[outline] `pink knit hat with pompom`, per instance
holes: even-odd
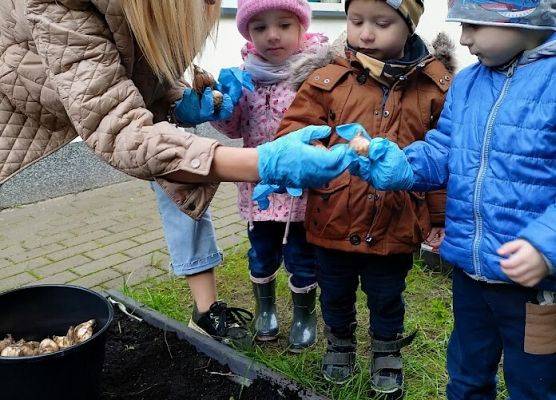
[[[249,41],[251,40],[249,33],[248,26],[251,19],[258,13],[269,10],[283,10],[291,12],[297,16],[301,25],[305,31],[308,29],[311,18],[311,9],[309,3],[305,0],[238,0],[236,19],[238,29],[242,36]]]

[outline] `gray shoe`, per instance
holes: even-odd
[[[400,351],[404,347],[410,344],[415,337],[417,332],[416,331],[404,338],[400,333],[394,340],[386,341],[373,339],[371,349],[370,382],[373,395],[382,394],[384,398],[389,400],[400,399],[404,398],[404,380],[402,358]]]
[[[288,339],[289,343],[289,351],[295,353],[299,353],[315,344],[317,339],[317,326],[316,303],[316,287],[307,293],[296,293],[292,291],[293,309],[293,317]]]
[[[322,371],[323,375],[326,380],[336,384],[344,384],[351,378],[355,370],[356,362],[356,339],[354,335],[356,325],[354,322],[343,335],[337,336],[331,332],[330,327],[325,327],[325,334],[327,338],[327,350],[323,358]]]
[[[253,291],[256,302],[256,308],[254,322],[255,340],[260,341],[272,341],[277,339],[279,331],[278,319],[276,310],[275,297],[275,291],[276,281],[274,278],[272,281],[263,284],[253,283]]]

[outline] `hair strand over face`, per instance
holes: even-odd
[[[200,54],[209,35],[216,28],[220,11],[220,0],[216,0],[215,4],[211,5],[201,0],[122,0],[122,9],[137,42],[142,52],[154,73],[162,80],[172,82],[180,79],[195,57]]]

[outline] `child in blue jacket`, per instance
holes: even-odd
[[[402,150],[392,143],[379,159],[362,159],[358,173],[379,189],[406,189],[426,191],[447,187],[446,235],[440,249],[442,256],[456,267],[453,274],[453,306],[455,322],[448,348],[447,363],[449,378],[447,399],[496,399],[496,374],[502,353],[505,381],[512,400],[556,399],[556,229],[556,0],[505,1],[475,0],[451,0],[448,20],[462,22],[461,43],[477,56],[480,62],[461,71],[454,80],[436,129],[429,132],[425,141],[416,142]]]

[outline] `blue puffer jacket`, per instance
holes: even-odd
[[[476,64],[460,72],[454,80],[436,129],[428,132],[425,142],[416,142],[404,150],[412,166],[417,182],[412,189],[427,191],[447,187],[446,236],[440,250],[444,259],[463,270],[476,279],[495,282],[512,282],[501,270],[497,250],[503,243],[520,238],[526,239],[543,254],[549,263],[551,274],[538,285],[542,288],[556,291],[556,173],[556,32],[542,46],[527,52],[505,73]]]

